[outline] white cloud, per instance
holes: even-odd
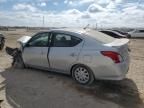
[[[78,6],[76,7],[85,5],[86,6],[91,4],[95,4],[99,5],[103,7],[106,7],[106,5],[108,9],[109,7],[109,11],[111,9],[112,11],[112,8],[118,7],[116,6],[122,3],[124,3],[124,0],[65,0],[64,3],[68,5],[73,7]]]
[[[56,6],[58,5],[58,2],[56,2],[52,3]]]
[[[116,3],[121,3],[125,0],[115,0]]]
[[[80,4],[87,4],[95,2],[95,0],[80,0],[79,3]]]
[[[113,1],[109,3],[106,7],[109,11],[114,11],[116,8],[117,10],[116,5]]]
[[[24,4],[26,3],[22,4],[17,4],[13,6],[13,9],[16,10],[25,10],[29,11],[34,12],[38,10],[37,8],[29,4]]]
[[[69,1],[69,5],[76,5],[72,2],[74,1]]]
[[[102,25],[106,27],[144,27],[143,24],[144,24],[143,20],[144,16],[144,11],[141,9],[135,6],[135,7],[124,8],[122,12],[115,12],[105,11],[93,14],[91,14],[91,19],[93,19],[93,23],[98,23],[98,25]]]
[[[71,6],[75,6],[87,4],[93,3],[95,0],[65,0],[64,3],[70,5]]]
[[[41,11],[35,12],[27,11],[29,12],[23,11],[16,11],[12,13],[11,12],[7,12],[7,14],[1,13],[0,16],[1,14],[0,21],[0,25],[5,25],[16,26],[14,25],[23,26],[41,26],[43,25],[42,22],[43,15],[45,18],[45,25],[51,27],[63,27],[61,26],[68,27],[68,26],[75,27],[80,26],[81,24],[78,20],[78,19],[81,15],[81,12],[80,11],[75,9],[70,9],[72,10],[63,11],[59,13],[56,14],[51,12]]]
[[[69,2],[66,0],[64,0],[64,4],[67,4]]]
[[[117,4],[124,2],[123,1],[123,0],[97,0],[96,3],[104,5],[102,4],[110,4],[108,3],[113,2]]]
[[[64,4],[66,4],[70,6],[77,6],[78,1],[76,0],[64,0]]]
[[[0,3],[3,3],[7,1],[8,0],[0,0]]]
[[[91,17],[91,15],[90,14],[86,12],[87,13],[83,13],[81,16],[82,19],[90,19]]]
[[[144,27],[144,21],[143,23],[144,15],[144,8],[137,6],[133,3],[127,3],[122,5],[120,4],[124,1],[122,0],[98,0],[94,2],[91,0],[65,0],[65,3],[70,5],[70,4],[74,6],[76,2],[79,3],[88,4],[84,6],[86,9],[82,11],[78,10],[78,8],[66,10],[60,12],[54,11],[56,12],[38,10],[34,5],[26,4],[17,4],[12,8],[15,10],[20,10],[18,11],[8,12],[4,13],[0,12],[0,25],[6,25],[4,24],[15,25],[35,26],[41,26],[42,24],[42,17],[45,16],[45,26],[51,26],[60,27],[64,26],[69,27],[83,27],[88,24],[92,25],[90,26],[95,26],[97,22],[99,28],[100,27]],[[118,7],[120,5],[121,5],[121,9],[119,12]],[[39,3],[43,2],[47,3],[47,1],[40,1]]]
[[[98,0],[97,3],[103,5],[109,4],[111,1],[112,0]]]
[[[114,12],[118,11],[116,12],[120,11],[118,9],[119,6],[123,7],[121,6],[125,6],[125,4],[123,4],[123,0],[109,0],[109,2],[106,6],[107,11]]]
[[[38,2],[46,2],[50,0],[48,0],[35,0]]]
[[[46,3],[45,2],[41,2],[40,5],[42,7],[46,6]]]
[[[104,4],[108,4],[112,1],[115,2],[119,2],[122,0],[65,0],[64,3],[69,5],[72,6],[79,6],[86,5],[93,4],[93,3],[102,5]]]
[[[69,10],[61,12],[65,14],[76,15],[80,15],[81,13],[79,10],[75,9],[71,9]]]
[[[105,11],[105,9],[104,8],[97,4],[91,4],[88,8],[87,10],[91,13],[102,12],[100,11]]]

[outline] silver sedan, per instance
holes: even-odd
[[[47,70],[54,72],[69,74],[79,83],[82,84],[90,84],[95,80],[93,79],[112,80],[120,80],[124,79],[127,72],[128,72],[129,66],[129,61],[128,44],[129,40],[127,39],[117,39],[104,34],[94,30],[86,29],[58,29],[54,30],[50,30],[45,32],[40,32],[31,37],[27,36],[25,36],[19,39],[18,42],[20,42],[22,46],[21,51],[22,49],[22,56],[19,64],[22,66],[28,67],[32,67]]]

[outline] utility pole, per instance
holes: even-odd
[[[96,23],[96,29],[97,31],[97,27],[98,25],[96,21]]]
[[[43,15],[43,28],[45,25],[45,19]]]

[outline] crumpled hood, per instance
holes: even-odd
[[[31,38],[31,36],[23,36],[16,41],[22,44],[24,44],[28,42]]]

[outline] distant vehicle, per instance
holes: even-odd
[[[136,29],[135,30],[128,32],[131,36],[133,38],[144,38],[144,29],[138,29],[140,30]]]
[[[95,79],[116,80],[121,80],[126,77],[125,76],[128,71],[129,67],[129,60],[128,45],[129,39],[117,39],[109,36],[97,31],[88,29],[57,29],[55,30],[51,30],[44,32],[40,32],[31,37],[25,36],[18,39],[18,42],[21,43],[22,51],[21,58],[18,59],[19,63],[18,62],[19,66],[24,67],[32,67],[47,70],[54,72],[55,71],[56,72],[68,74],[72,76],[78,83],[83,84],[91,84],[94,80]]]
[[[0,33],[0,49],[1,51],[4,47],[5,43],[5,39],[4,35]]]
[[[127,38],[131,38],[131,35],[129,33],[117,30],[112,30],[115,31],[121,34],[126,36]]]
[[[122,34],[116,31],[110,30],[103,30],[99,31],[101,32],[115,38],[128,38],[127,35]]]

